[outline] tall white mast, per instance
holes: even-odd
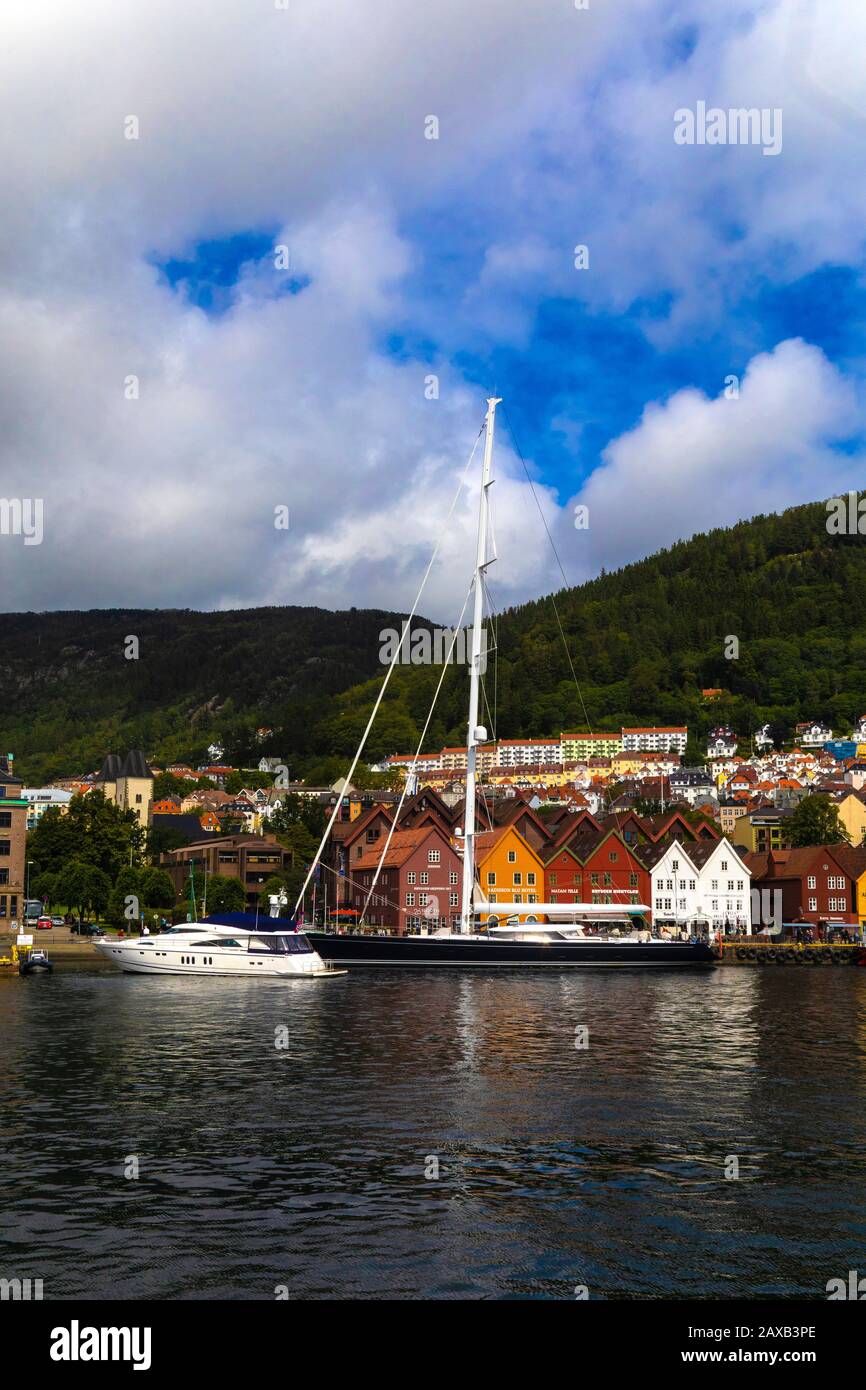
[[[483,597],[483,572],[495,557],[488,559],[489,503],[488,490],[493,480],[491,476],[496,406],[501,398],[489,398],[487,404],[485,447],[484,451],[474,583],[474,610],[470,672],[470,692],[467,741],[467,764],[466,768],[461,933],[473,931],[473,908],[475,868],[476,752],[478,744],[487,741],[487,731],[478,722],[482,645]]]

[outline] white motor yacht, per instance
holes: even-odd
[[[121,939],[104,937],[93,942],[97,951],[122,970],[135,973],[273,977],[322,978],[346,973],[323,961],[304,933],[293,930],[272,930],[265,926],[266,918],[258,929],[204,922],[172,927],[156,935]]]

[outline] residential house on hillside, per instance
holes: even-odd
[[[748,792],[741,792],[726,798],[719,803],[719,817],[722,834],[727,838],[731,838],[737,820],[753,808],[753,802]]]
[[[740,851],[744,850],[761,853],[770,850],[782,850],[790,848],[790,820],[793,813],[790,808],[764,806],[751,811],[736,820],[733,832],[733,840]]]
[[[671,797],[677,800],[686,801],[692,807],[698,800],[702,801],[716,796],[716,784],[711,775],[703,768],[680,768],[670,772],[669,781]]]
[[[856,846],[861,844],[866,836],[866,794],[846,785],[841,789],[835,789],[830,792],[830,798],[838,813],[839,819],[847,834],[850,844]]]
[[[795,742],[804,747],[821,747],[833,738],[833,729],[821,721],[806,721],[795,726]]]
[[[707,751],[707,757],[712,759],[719,758],[730,758],[737,752],[738,742],[736,734],[729,726],[717,726],[711,730],[708,736]]]

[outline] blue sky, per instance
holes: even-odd
[[[4,72],[8,129],[22,105],[38,114],[8,152],[0,303],[9,351],[0,357],[6,490],[45,498],[44,546],[2,545],[0,560],[9,607],[176,605],[208,608],[278,602],[408,608],[493,389],[502,397],[569,575],[576,582],[706,528],[862,485],[864,442],[864,82],[858,57],[866,43],[866,9],[856,0],[732,0],[722,8],[691,0],[620,0],[578,12],[562,0],[438,0],[435,11],[412,0],[297,0],[287,12],[224,0],[203,31],[190,7],[154,0],[146,14],[95,0],[85,15],[15,16],[15,64]],[[499,430],[496,501],[502,602],[534,596],[558,583],[508,429]],[[459,610],[475,521],[475,473],[458,504],[421,608],[448,620]],[[756,138],[678,143],[678,112],[756,111]],[[779,122],[778,148],[767,148],[760,113]],[[589,530],[575,533],[575,505],[590,507]],[[280,506],[292,513],[288,532],[273,525]],[[589,268],[575,268],[575,247],[588,247]],[[89,538],[102,537],[98,568]]]

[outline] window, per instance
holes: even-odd
[[[415,896],[414,892],[407,892],[406,895],[405,904],[407,907],[411,907],[415,905]]]
[[[489,886],[495,886],[496,882],[496,876],[495,872],[487,872],[487,882]]]
[[[536,884],[536,872],[527,872],[527,885],[532,886]]]
[[[421,871],[420,876],[420,883],[423,885],[427,885],[429,882],[429,873],[426,871]]]
[[[11,850],[11,840],[3,838],[5,839],[0,839],[0,856],[9,857]]]
[[[449,896],[449,903],[451,907],[455,907],[459,905],[459,896],[457,892],[452,892]]]
[[[429,901],[429,895],[425,893],[420,893],[418,899],[419,906],[423,908],[427,906]]]
[[[817,897],[809,897],[809,911],[817,911]]]
[[[449,871],[449,884],[455,884],[458,882],[458,878],[457,871],[453,869]]]
[[[416,884],[416,871],[409,871],[407,874],[407,880],[408,884],[412,885]]]
[[[513,874],[513,881],[514,885],[518,886],[522,884],[522,873],[519,871],[515,871]]]
[[[730,892],[734,891],[734,880],[727,880],[727,890]]]
[[[809,875],[807,881],[807,887],[810,889],[815,889],[817,885],[816,879],[816,875]]]
[[[9,880],[9,872],[8,868],[0,868],[0,884],[8,884]]]
[[[694,892],[696,888],[696,880],[690,878],[689,883],[689,889]]]
[[[717,879],[711,879],[711,891],[717,891],[719,884]]]
[[[612,850],[609,855],[609,862],[617,862],[618,858],[618,852]]]
[[[11,828],[12,824],[12,813],[9,811],[0,811],[0,827],[5,828]]]
[[[612,886],[612,876],[609,872],[605,872],[603,876],[603,882],[605,887],[609,887]]]
[[[679,861],[674,859],[671,866],[674,873],[678,872],[679,868]]]
[[[557,875],[554,871],[549,876],[549,881],[552,887],[555,887],[557,884]]]
[[[598,873],[591,873],[591,886],[596,888],[599,884],[600,877]]]
[[[515,863],[517,858],[516,851],[512,850],[509,850],[507,856],[509,863]]]
[[[433,864],[438,864],[441,860],[441,851],[437,849],[431,849],[428,853],[428,863]]]
[[[638,874],[633,872],[629,874],[629,888],[638,888]]]
[[[721,870],[725,873],[728,869],[728,861],[724,859],[721,863]]]

